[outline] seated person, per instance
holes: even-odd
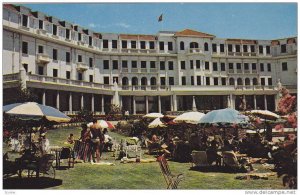
[[[106,128],[103,130],[104,138],[104,151],[111,151],[112,149],[112,144],[113,146],[112,139],[113,138],[108,135],[108,130]]]
[[[74,144],[75,142],[73,134],[70,134],[68,138],[67,139],[67,143],[70,144]]]
[[[152,141],[148,140],[148,145],[149,153],[151,153],[155,150],[157,150],[161,148],[159,141],[160,142],[159,138],[155,135],[157,134],[153,134],[151,140]]]
[[[40,145],[41,147],[41,151],[42,155],[46,154],[50,152],[50,145],[49,141],[46,137],[46,135],[43,135],[41,138]]]
[[[221,158],[219,154],[217,153],[218,149],[218,142],[216,140],[212,140],[210,146],[208,148],[206,154],[207,152],[207,159],[209,164],[213,164],[211,163],[216,162],[216,166],[221,165]]]
[[[233,149],[232,143],[231,145],[227,139],[224,141],[224,147],[223,145],[222,151],[233,151],[234,147]]]

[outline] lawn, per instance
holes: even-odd
[[[113,162],[116,166],[98,165],[93,165],[89,163],[76,163],[74,168],[56,171],[56,178],[62,180],[62,184],[48,189],[165,189],[166,185],[157,162],[147,163],[130,163],[124,164],[114,160],[111,152],[106,152],[103,157],[104,161]],[[179,185],[179,189],[283,189],[282,180],[275,175],[270,177],[266,180],[259,179],[257,180],[238,180],[234,178],[238,175],[243,175],[243,173],[231,173],[209,172],[203,172],[190,170],[191,163],[181,163],[170,161],[168,161],[172,173],[177,174],[182,173],[185,178]],[[80,127],[74,127],[72,128],[62,128],[48,131],[47,136],[50,141],[50,145],[54,145],[63,146],[66,139],[69,134],[72,132],[77,139],[80,134]],[[108,133],[118,141],[126,137],[113,132]],[[255,164],[254,168],[258,169],[258,172],[265,172],[269,171],[259,164]],[[143,155],[144,158],[148,158],[152,156]]]

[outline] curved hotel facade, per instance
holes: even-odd
[[[25,7],[8,4],[3,4],[3,76],[4,104],[11,103],[11,98],[20,80],[24,87],[32,90],[38,97],[39,103],[52,106],[69,113],[79,111],[81,108],[104,114],[107,110],[105,105],[118,104],[133,114],[155,112],[190,110],[209,110],[230,107],[238,109],[242,101],[246,101],[246,107],[250,109],[266,109],[274,111],[279,97],[277,87],[280,83],[290,90],[292,94],[297,94],[297,37],[292,37],[273,40],[255,40],[218,38],[213,35],[188,29],[176,32],[161,31],[154,35],[101,33],[92,31],[37,11],[33,11]]]

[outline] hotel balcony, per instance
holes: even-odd
[[[190,53],[203,53],[203,50],[199,48],[191,48],[187,51]]]
[[[37,63],[44,64],[46,64],[50,62],[51,61],[49,55],[45,54],[38,54],[36,59]]]
[[[42,35],[46,35],[47,33],[47,31],[42,29],[38,29],[37,28],[36,33]]]
[[[83,72],[89,69],[89,67],[83,62],[79,62],[75,63],[78,65],[76,67],[77,71],[82,72]]]

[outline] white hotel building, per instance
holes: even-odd
[[[34,91],[39,98],[39,103],[56,107],[63,111],[72,112],[84,109],[102,113],[106,111],[104,105],[112,104],[114,100],[118,99],[121,106],[132,114],[156,112],[191,110],[196,103],[197,110],[209,110],[230,107],[238,109],[242,99],[246,100],[247,108],[275,110],[278,99],[277,83],[279,79],[282,85],[288,88],[292,94],[297,94],[297,37],[293,37],[271,40],[222,39],[209,34],[187,29],[177,32],[161,31],[154,35],[99,33],[45,14],[38,11],[34,12],[28,8],[9,4],[3,4],[3,84],[4,104],[10,103],[11,97],[20,80],[24,87]],[[113,84],[115,80],[118,84],[117,89]]]

